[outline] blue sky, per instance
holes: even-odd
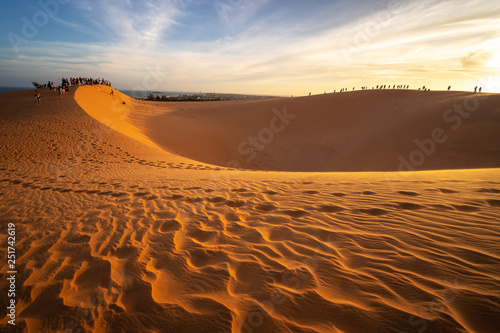
[[[456,89],[469,90],[480,84],[484,90],[500,92],[500,3],[496,0],[454,0],[446,1],[424,0],[359,0],[355,1],[333,0],[147,0],[143,1],[119,0],[18,0],[3,3],[0,24],[0,86],[29,86],[32,80],[43,82],[76,75],[108,78],[118,89],[186,91],[208,91],[288,95],[298,95],[380,84],[409,84],[413,87],[425,85],[435,90],[445,89],[450,84]]]

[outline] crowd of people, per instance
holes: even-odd
[[[375,88],[375,86],[371,88],[372,90],[379,89],[391,89],[391,85],[377,85]],[[392,89],[409,89],[410,86],[408,85],[394,85],[393,84]],[[361,90],[369,90],[369,87],[367,86],[363,86],[362,85]],[[338,92],[344,92],[348,91],[348,88],[343,88]],[[353,86],[352,91],[354,91],[357,89],[354,87]],[[336,90],[334,90],[334,93],[336,93]]]
[[[89,78],[81,77],[70,77],[69,79],[67,78],[63,78],[61,79],[62,83],[61,85],[69,85],[73,86],[86,85],[95,85],[97,84],[111,86],[111,82],[103,78],[99,78],[95,79],[90,77]]]
[[[69,87],[73,86],[94,85],[98,85],[96,84],[111,86],[111,82],[103,78],[93,79],[95,78],[75,77],[68,78],[61,78],[61,84],[57,86],[54,82],[50,81],[42,85],[35,82],[32,82],[37,89],[34,94],[35,98],[35,106],[41,106],[41,99],[40,92],[37,90],[48,87],[50,92],[53,93],[58,94],[61,99],[69,93]]]
[[[391,89],[391,85],[378,85],[371,88],[372,90],[379,89]],[[410,89],[410,85],[392,85],[392,89]],[[482,87],[479,87],[477,85],[474,89],[474,93],[481,93],[482,91]],[[425,86],[417,88],[420,91],[426,91],[426,92],[430,91],[430,88],[429,88]],[[344,92],[348,91],[348,88],[343,88],[338,92]],[[366,90],[370,89],[366,86],[364,86],[360,88],[362,89],[360,90]],[[448,86],[447,90],[449,91],[451,90],[451,86]],[[353,86],[352,91],[354,91],[357,89]],[[336,93],[336,90],[334,90],[334,93]],[[311,93],[308,94],[311,95]]]
[[[97,84],[111,86],[111,82],[102,78],[95,79],[91,78],[73,77],[68,78],[62,78],[60,85],[56,87],[54,83],[49,81],[47,85],[51,91],[55,89],[60,92],[61,96],[65,94],[69,91],[68,87],[72,86],[93,85]]]

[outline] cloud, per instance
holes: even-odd
[[[487,63],[492,57],[492,54],[488,52],[476,51],[468,54],[466,57],[462,58],[462,66],[467,69],[471,69],[480,68],[484,67]]]
[[[158,41],[168,29],[177,24],[177,18],[182,15],[183,2],[175,0],[161,0],[131,1],[111,0],[95,2],[87,0],[82,0],[77,3],[78,8],[83,11],[88,20],[95,26],[99,28],[102,33],[107,33],[112,32],[116,37],[116,41],[131,43],[136,46]]]
[[[242,24],[246,22],[263,6],[267,4],[270,0],[217,0],[212,3],[219,17],[227,24],[231,25],[235,25]]]

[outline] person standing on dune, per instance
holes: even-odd
[[[39,94],[38,90],[35,90],[34,96],[35,98],[35,102],[37,107],[41,105],[40,92]]]

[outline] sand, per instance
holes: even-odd
[[[101,85],[75,88],[62,99],[42,89],[42,107],[35,107],[31,91],[0,94],[0,204],[2,259],[7,257],[7,223],[16,224],[17,314],[15,328],[4,314],[0,323],[1,332],[348,332],[496,332],[500,326],[500,158],[499,138],[500,96],[459,92],[365,91],[295,98],[229,102],[171,103],[137,101]],[[7,308],[8,281],[3,276],[0,282],[0,307]],[[8,270],[5,258],[1,266],[2,277]]]

